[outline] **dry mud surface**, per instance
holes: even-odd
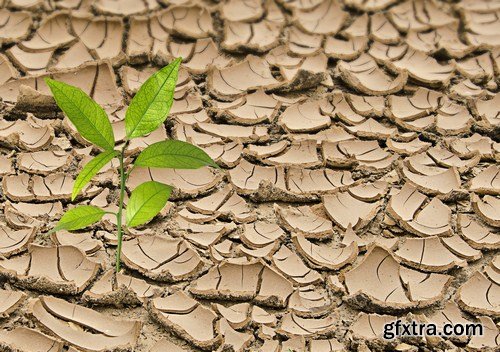
[[[266,351],[493,351],[499,349],[500,289],[500,95],[498,89],[500,66],[500,2],[496,0],[220,0],[2,0],[0,12],[0,90],[1,104],[0,127],[0,351]],[[170,119],[159,130],[129,145],[128,163],[148,144],[170,137],[200,145],[221,166],[221,170],[133,170],[128,190],[150,178],[176,187],[167,208],[147,227],[127,231],[123,251],[124,271],[114,276],[115,220],[110,216],[86,232],[46,234],[70,203],[72,185],[79,170],[97,151],[86,143],[56,107],[42,78],[49,76],[80,87],[105,108],[111,118],[119,144],[124,137],[124,113],[132,95],[150,74],[179,55],[184,57]],[[383,324],[396,319],[442,324],[481,322],[486,330],[482,337],[424,337],[381,339]],[[117,210],[117,164],[108,164],[85,190],[77,202]]]

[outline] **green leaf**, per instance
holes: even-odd
[[[49,233],[55,232],[61,230],[67,230],[69,231],[81,229],[93,224],[99,221],[107,213],[98,207],[85,205],[83,206],[79,206],[69,210],[62,216],[55,228],[52,229]]]
[[[127,227],[135,227],[147,223],[157,215],[164,207],[171,193],[172,187],[166,185],[155,181],[149,181],[140,185],[134,189],[127,204],[126,215]]]
[[[178,70],[182,59],[178,58],[154,74],[142,85],[137,93],[131,101],[125,115],[126,135],[128,139],[134,138],[146,135],[155,130],[164,122],[169,112],[173,102],[174,93],[178,75]]]
[[[46,78],[45,81],[52,93],[57,104],[75,126],[82,137],[105,150],[110,150],[114,148],[115,144],[114,136],[111,124],[105,112],[96,102],[80,89],[72,86],[65,83]]]
[[[78,194],[85,186],[91,179],[94,176],[99,172],[99,170],[118,154],[118,152],[114,150],[110,150],[103,152],[88,162],[83,168],[77,177],[74,184],[72,194],[72,201],[76,198]]]
[[[188,143],[176,140],[167,140],[152,144],[143,150],[134,162],[135,166],[165,168],[188,169],[196,169],[205,166],[212,166],[218,168],[218,165],[201,149]]]

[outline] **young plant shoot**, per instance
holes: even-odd
[[[99,171],[114,158],[118,158],[120,181],[118,211],[113,213],[116,217],[118,243],[116,253],[116,272],[120,271],[121,260],[122,236],[124,226],[131,228],[146,224],[156,216],[167,203],[172,187],[155,181],[146,182],[138,186],[131,192],[125,212],[125,223],[123,224],[124,199],[126,190],[126,181],[133,168],[140,167],[187,169],[195,169],[205,166],[219,167],[202,149],[188,143],[174,140],[167,140],[151,144],[140,153],[127,171],[124,164],[125,154],[130,140],[148,135],[162,125],[169,113],[173,100],[181,59],[177,58],[168,65],[151,76],[140,88],[131,101],[125,116],[126,137],[120,148],[116,149],[115,140],[111,124],[103,108],[79,88],[47,78],[46,83],[49,87],[57,104],[74,125],[82,137],[92,143],[102,151],[85,165],[75,180],[72,193],[73,202],[80,192]],[[68,210],[50,232],[62,230],[72,231],[81,229],[100,221],[104,215],[111,213],[94,206],[82,205]]]

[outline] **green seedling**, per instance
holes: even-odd
[[[135,167],[195,169],[205,166],[219,167],[202,149],[188,143],[174,140],[166,140],[149,145],[135,159],[128,171],[124,165],[125,153],[130,140],[147,135],[162,125],[169,113],[173,100],[181,59],[178,58],[151,76],[140,88],[129,104],[125,117],[126,138],[121,146],[117,151],[112,126],[103,108],[79,88],[47,78],[45,81],[52,93],[57,104],[74,125],[82,137],[103,150],[83,167],[75,181],[72,193],[72,202],[98,171],[113,159],[118,157],[119,163],[120,187],[118,210],[115,214],[91,205],[77,206],[66,212],[51,232],[62,230],[72,231],[81,229],[100,221],[105,214],[116,215],[117,229],[116,272],[120,271],[123,227],[131,228],[146,224],[154,218],[166,204],[172,190],[171,186],[154,181],[145,182],[132,190],[127,204],[124,225],[122,222],[127,178]]]

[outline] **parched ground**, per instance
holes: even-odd
[[[293,351],[498,351],[500,311],[500,95],[498,91],[500,68],[500,2],[496,0],[220,0],[2,0],[0,12],[0,106],[0,351],[46,352],[75,351]],[[201,146],[222,169],[176,170],[133,169],[128,184],[129,191],[150,178],[176,187],[167,208],[146,227],[127,231],[123,251],[124,271],[113,275],[116,221],[111,215],[85,232],[47,234],[65,210],[75,205],[69,201],[74,180],[81,167],[97,154],[56,107],[43,78],[48,76],[80,87],[108,111],[118,143],[124,143],[124,113],[131,97],[150,74],[180,55],[183,59],[171,115],[159,130],[129,144],[127,163],[149,144],[171,137]],[[422,337],[382,339],[383,325],[398,318],[404,321],[462,324],[480,322],[484,327],[483,337]],[[117,210],[117,166],[114,162],[103,169],[76,202]]]

